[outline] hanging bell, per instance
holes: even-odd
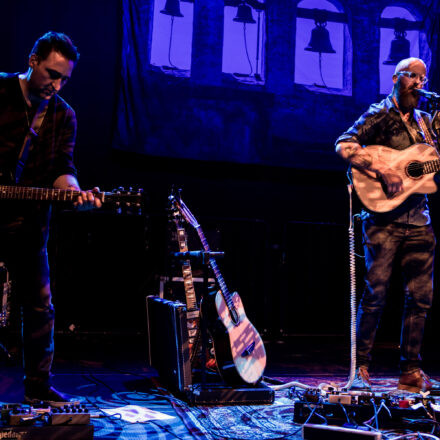
[[[164,9],[160,11],[160,13],[171,16],[178,17],[183,17],[183,15],[180,10],[180,1],[178,0],[166,0],[166,3]]]
[[[329,35],[329,31],[325,27],[326,23],[319,23],[315,22],[316,26],[312,31],[311,38],[307,47],[305,47],[305,50],[314,52],[325,53],[336,53],[331,44]]]
[[[383,64],[388,65],[396,65],[403,59],[410,58],[410,43],[405,37],[407,32],[401,33],[395,32],[395,38],[391,42],[391,46],[389,55],[387,60],[384,61]]]
[[[243,3],[238,6],[237,10],[237,14],[233,21],[243,23],[249,23],[251,24],[256,23],[252,15],[252,8],[248,5],[244,3]]]

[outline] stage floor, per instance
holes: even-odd
[[[288,389],[275,392],[275,403],[268,405],[253,405],[192,407],[159,386],[156,372],[147,364],[146,345],[143,335],[131,335],[89,334],[75,336],[57,335],[57,348],[53,371],[53,382],[55,387],[78,398],[90,411],[95,432],[93,438],[106,439],[185,439],[203,438],[216,440],[230,438],[247,440],[266,439],[301,439],[300,425],[293,423],[294,399]],[[343,384],[347,381],[350,364],[349,340],[340,336],[297,336],[275,338],[265,341],[268,362],[265,377],[287,382],[293,380],[314,386],[321,382]],[[378,391],[388,390],[393,393],[397,384],[399,351],[396,343],[379,342],[375,351],[375,361],[371,370],[374,385]],[[22,371],[17,362],[2,362],[0,372],[0,402],[5,403],[21,402],[23,397]],[[440,356],[434,344],[425,344],[425,371],[436,378],[440,376]],[[135,413],[144,419],[152,417],[149,421],[130,423],[129,418],[134,417]],[[156,412],[142,413],[142,407]]]

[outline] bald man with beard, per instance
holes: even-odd
[[[400,375],[398,389],[414,392],[427,391],[440,391],[440,384],[427,376],[421,368],[421,348],[426,318],[432,303],[433,293],[433,268],[435,241],[426,195],[413,193],[395,209],[384,213],[376,213],[364,209],[361,214],[365,261],[365,289],[359,307],[357,319],[357,364],[356,375],[351,390],[371,390],[369,368],[376,332],[383,309],[393,268],[400,270],[404,281],[405,306],[402,321],[400,352]],[[397,150],[404,150],[414,144],[425,143],[436,149],[437,140],[431,126],[431,115],[417,109],[420,96],[418,92],[427,82],[427,69],[424,62],[417,58],[408,58],[399,62],[392,77],[393,87],[390,95],[380,102],[372,105],[336,142],[336,152],[354,167],[373,172],[382,181],[387,197],[391,199],[403,190],[403,182],[400,176],[385,159],[375,156],[365,147],[369,145],[380,145]]]

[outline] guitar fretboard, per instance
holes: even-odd
[[[212,269],[215,275],[220,287],[223,296],[229,310],[233,313],[235,309],[233,302],[232,297],[227,287],[223,277],[214,258],[210,258],[209,261]],[[202,243],[203,247],[206,252],[211,252],[211,249],[201,228],[200,225],[196,227],[197,232]]]
[[[75,190],[64,190],[53,188],[46,188],[26,187],[14,186],[0,185],[0,199],[23,200],[48,201],[66,201],[70,202],[75,200],[80,194],[80,192]]]
[[[427,161],[423,163],[423,174],[427,174],[434,173],[440,170],[440,160],[430,160],[432,161]]]
[[[69,190],[53,188],[47,188],[5,185],[0,185],[0,200],[19,200],[61,202],[75,202],[82,191],[74,190]],[[135,192],[131,191],[126,191],[122,188],[117,189],[112,192],[93,192],[95,199],[99,199],[102,203],[107,203],[115,205],[118,209],[125,208],[133,209],[139,212],[142,205],[142,189]]]
[[[188,312],[193,311],[197,309],[197,304],[192,273],[191,265],[189,260],[184,260],[182,264],[182,271],[184,283],[184,287],[186,296],[187,308]],[[180,252],[187,252],[188,250],[186,234],[185,229],[177,227],[177,232],[179,247]]]

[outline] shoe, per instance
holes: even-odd
[[[398,387],[399,390],[404,390],[409,391],[415,393],[425,392],[430,391],[432,395],[440,392],[440,382],[430,379],[429,376],[420,369],[411,372],[407,373],[402,373],[399,380]]]
[[[54,407],[61,407],[65,405],[78,405],[80,402],[67,396],[67,395],[57,390],[53,387],[44,382],[43,383],[37,382],[25,382],[25,390],[24,403],[34,406],[48,405]]]
[[[370,391],[372,390],[371,383],[368,370],[367,367],[362,366],[357,369],[355,378],[352,384],[349,389],[349,390]]]

